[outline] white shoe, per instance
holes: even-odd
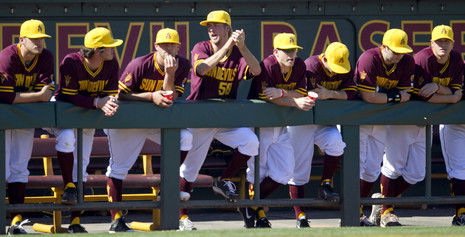
[[[369,221],[374,224],[379,226],[380,224],[380,220],[382,209],[382,205],[374,204],[376,205],[372,205],[372,209],[371,214],[369,218]],[[382,196],[382,194],[380,193],[375,193],[370,197],[373,198],[381,198]]]
[[[179,231],[190,231],[197,230],[197,229],[193,224],[191,220],[189,218],[185,218],[184,220],[179,219]]]

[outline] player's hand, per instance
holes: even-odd
[[[455,100],[456,98],[455,103],[459,102],[462,98],[462,90],[460,89],[461,90],[457,90],[454,92]]]
[[[167,55],[164,60],[165,73],[169,75],[174,75],[178,67],[178,59],[170,55]]]
[[[115,97],[113,96],[105,96],[107,97],[99,98],[98,97],[96,104],[97,104],[97,108],[99,108],[103,111],[105,116],[113,116],[116,112],[119,106]]]
[[[318,99],[323,99],[321,100],[330,99],[332,95],[331,96],[331,91],[320,85],[316,85],[319,87],[313,90],[313,91],[317,93],[318,95]]]
[[[439,85],[437,83],[431,82],[432,83],[428,83],[422,87],[419,91],[419,95],[423,97],[429,97],[431,96],[439,90]]]
[[[265,96],[268,100],[272,100],[278,98],[283,97],[285,92],[281,89],[272,87],[268,87],[264,89],[263,92]]]
[[[162,93],[164,92],[162,91],[155,91],[157,92],[153,92],[152,97],[153,101],[151,101],[157,105],[157,106],[162,107],[168,107],[172,105],[173,103],[174,102],[164,97]]]
[[[315,104],[315,101],[314,101],[307,97],[301,97],[297,98],[294,98],[295,104],[296,102],[296,107],[301,110],[306,111],[310,110]]]
[[[231,37],[233,40],[235,44],[238,48],[241,48],[245,46],[245,33],[243,29],[239,30],[235,30],[232,34]]]
[[[42,87],[42,88],[39,92],[39,101],[49,101],[53,94],[53,91],[49,88],[53,85],[49,84]]]
[[[411,96],[410,93],[407,92],[409,91],[411,87],[407,88],[409,89],[401,90],[400,93],[401,97],[401,101],[399,102],[404,102],[409,101]]]

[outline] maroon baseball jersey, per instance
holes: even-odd
[[[215,53],[212,45],[210,41],[204,41],[196,44],[191,52],[192,62],[191,85],[191,93],[186,100],[199,100],[212,98],[231,99],[235,99],[237,95],[237,91],[240,80],[244,79],[245,80],[249,79],[248,70],[248,66],[245,60],[242,56],[238,48],[235,46],[228,51],[224,58],[207,73],[203,76],[198,75],[196,71],[197,66]]]
[[[249,94],[248,99],[261,99],[265,100],[266,98],[262,91],[266,88],[271,87],[278,88],[288,90],[295,91],[305,96],[307,94],[306,85],[305,65],[304,61],[300,58],[296,58],[293,66],[288,73],[284,74],[282,72],[279,64],[275,56],[272,54],[266,58],[260,63],[261,69],[261,74],[253,79],[252,85]]]
[[[43,50],[41,54],[35,56],[33,60],[28,65],[23,59],[20,53],[20,44],[14,44],[3,49],[0,53],[0,103],[13,103],[17,92],[23,92],[40,91],[44,86],[53,82],[54,61],[52,53],[46,49]],[[51,90],[54,90],[54,86],[51,86]]]
[[[432,51],[431,46],[422,50],[415,55],[414,58],[416,66],[415,70],[415,74],[413,90],[412,94],[418,95],[419,90],[426,84],[429,83],[434,82],[446,87],[449,87],[452,92],[462,89],[464,71],[463,70],[464,65],[459,52],[453,50],[450,52],[450,56],[448,60],[445,64],[439,64],[437,60]],[[430,99],[428,98],[419,97],[425,100]]]
[[[156,61],[156,51],[135,59],[130,62],[124,71],[119,82],[119,89],[120,93],[143,92],[151,92],[158,91],[163,89],[163,83],[165,74],[163,66],[158,64]],[[184,92],[184,85],[187,80],[188,75],[191,66],[188,60],[180,57],[178,57],[178,67],[175,74],[175,89],[180,97]]]
[[[355,99],[357,94],[357,87],[354,81],[354,75],[353,70],[345,74],[333,74],[328,71],[324,66],[322,61],[322,55],[316,55],[306,59],[305,61],[307,77],[307,90],[311,90],[317,88],[317,84],[329,90],[344,91],[347,95],[347,99],[350,100]]]
[[[78,52],[66,55],[59,67],[60,75],[59,88],[55,94],[57,100],[70,102],[78,106],[92,109],[96,108],[93,104],[95,97],[104,97],[110,95],[116,95],[118,92],[118,74],[119,66],[116,59],[105,61],[94,71],[89,68],[82,55]]]
[[[382,57],[381,48],[379,47],[366,50],[358,59],[355,71],[355,78],[358,84],[358,90],[366,92],[376,92],[380,90],[383,91],[393,89],[403,90],[411,87],[414,74],[415,66],[412,56],[405,54],[400,61],[396,64],[388,66],[384,64]]]

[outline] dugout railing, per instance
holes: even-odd
[[[182,207],[191,208],[205,208],[259,206],[339,206],[341,211],[341,226],[359,226],[359,204],[379,204],[384,203],[401,204],[451,204],[465,202],[465,197],[447,197],[431,196],[431,124],[465,124],[465,102],[454,104],[432,104],[419,101],[415,101],[399,104],[371,104],[360,101],[318,101],[315,107],[307,112],[287,107],[282,107],[260,101],[230,101],[212,100],[214,101],[192,102],[181,101],[168,108],[160,108],[150,103],[136,102],[121,102],[119,109],[115,116],[106,118],[100,110],[86,110],[63,102],[51,103],[47,102],[30,104],[0,105],[0,158],[5,159],[5,129],[53,127],[78,129],[78,170],[82,171],[82,128],[162,128],[161,177],[161,202],[142,201],[111,203],[83,202],[81,195],[76,205],[70,206],[54,204],[22,204],[8,205],[4,202],[0,202],[0,215],[5,216],[10,211],[81,210],[106,210],[114,208],[136,210],[160,208],[160,229],[178,229],[178,209]],[[326,125],[341,124],[343,129],[343,138],[347,145],[342,164],[341,202],[337,204],[315,199],[274,199],[260,200],[257,194],[253,200],[243,200],[233,203],[222,200],[194,200],[186,202],[175,201],[179,199],[179,133],[181,128],[222,127],[265,127],[295,125],[318,124]],[[426,189],[424,196],[377,199],[359,199],[359,125],[391,124],[395,125],[412,124],[426,127]],[[0,199],[5,200],[6,188],[4,171],[5,163],[0,161]],[[7,226],[6,218],[0,218],[0,226]],[[78,181],[78,194],[82,193],[82,181]],[[78,180],[82,180],[82,172],[78,172]],[[259,185],[255,185],[255,192],[259,194]],[[259,176],[259,169],[255,169],[255,177]],[[256,165],[260,157],[255,157]]]

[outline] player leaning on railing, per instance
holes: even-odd
[[[0,103],[26,103],[48,101],[52,95],[54,89],[53,80],[53,55],[45,47],[45,38],[50,36],[46,34],[44,25],[41,21],[35,20],[28,20],[21,25],[19,43],[11,45],[0,52]],[[17,204],[24,203],[25,191],[25,187],[28,180],[29,172],[27,168],[31,155],[34,137],[34,128],[29,129],[14,129],[5,131],[5,168],[6,180],[8,184],[8,195],[10,204]],[[27,220],[22,221],[22,215],[17,212],[10,212],[12,219],[11,224],[7,231],[9,235],[16,234],[27,234],[22,225],[28,222]]]

